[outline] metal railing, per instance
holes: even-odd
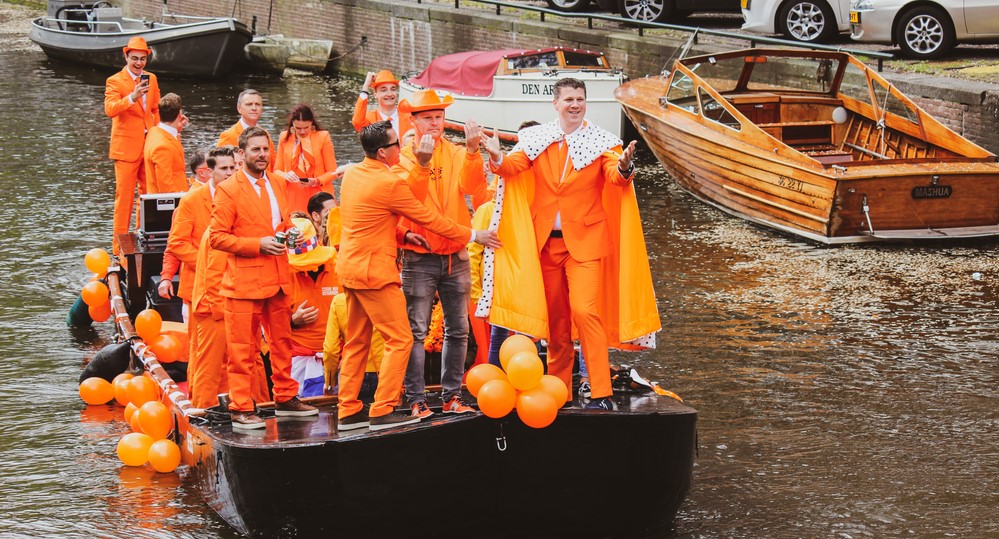
[[[697,44],[697,35],[708,35],[749,42],[749,48],[755,48],[759,44],[774,45],[804,49],[840,52],[876,59],[878,72],[882,71],[884,60],[894,59],[894,55],[890,53],[863,50],[819,44],[807,44],[800,42],[762,36],[749,35],[698,27],[641,21],[615,16],[596,13],[579,13],[559,11],[548,8],[507,2],[496,0],[454,0],[454,9],[460,9],[462,1],[495,6],[495,14],[502,15],[502,8],[539,13],[541,22],[545,22],[546,15],[574,19],[587,19],[587,29],[593,29],[593,21],[597,20],[621,23],[636,28],[640,37],[644,37],[645,29],[675,30],[693,34],[693,44]],[[421,5],[424,0],[417,0]]]

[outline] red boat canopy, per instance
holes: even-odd
[[[447,55],[435,58],[423,72],[408,81],[424,88],[446,90],[456,94],[481,97],[491,95],[493,88],[493,76],[497,73],[497,68],[505,56],[522,54],[527,50],[474,51]]]

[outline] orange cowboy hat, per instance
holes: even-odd
[[[138,36],[134,36],[129,40],[127,45],[123,49],[123,54],[128,54],[129,50],[144,51],[148,55],[152,53],[144,38]]]
[[[394,84],[398,85],[399,82],[389,70],[381,70],[376,74],[374,79],[371,84],[371,88],[376,88],[382,84]]]
[[[316,230],[311,220],[306,218],[292,218],[292,223],[300,232],[305,241],[300,247],[288,249],[288,255],[289,263],[293,271],[315,271],[321,265],[331,263],[336,255],[336,250],[332,247],[319,244]]]
[[[454,98],[450,94],[446,94],[442,100],[435,90],[429,89],[415,91],[411,101],[403,99],[399,105],[400,112],[409,112],[414,113],[435,110],[442,110],[449,106],[454,102]]]

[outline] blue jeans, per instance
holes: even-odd
[[[468,313],[471,285],[471,274],[467,251],[463,249],[451,255],[423,254],[405,250],[403,259],[402,288],[406,298],[408,314],[414,340],[404,384],[407,404],[425,401],[425,350],[423,344],[427,335],[435,291],[440,298],[444,317],[444,339],[442,353],[441,372],[442,398],[445,402],[452,397],[460,394],[466,356],[469,327]]]
[[[503,341],[513,333],[509,330],[492,324],[491,328],[490,343],[488,357],[488,363],[501,368],[501,363],[499,357],[499,353],[500,347]]]

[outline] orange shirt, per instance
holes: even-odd
[[[402,148],[400,163],[392,169],[402,177],[406,178],[417,200],[456,223],[468,227],[471,223],[470,212],[464,195],[474,195],[486,187],[484,165],[480,152],[468,154],[463,146],[456,145],[442,138],[435,146],[427,175],[416,176],[409,173],[419,167],[412,146]],[[456,242],[430,231],[416,223],[403,219],[399,224],[412,232],[423,235],[430,243],[432,252],[436,254],[452,254],[464,248],[467,242]],[[428,252],[421,247],[413,245],[399,245],[403,248],[421,252]]]
[[[305,307],[315,307],[320,310],[317,319],[309,324],[301,326],[292,325],[291,339],[295,344],[317,352],[322,350],[333,297],[339,292],[339,283],[336,277],[334,268],[327,268],[323,267],[315,282],[308,272],[292,271],[292,314],[303,302],[307,302]]]

